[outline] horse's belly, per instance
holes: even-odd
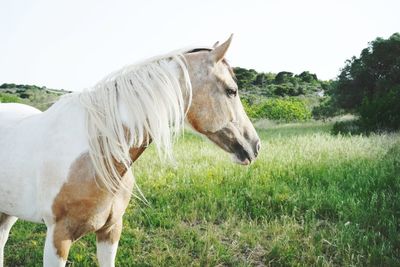
[[[10,177],[19,181],[17,182],[11,182],[6,179],[5,180],[3,175],[0,175],[0,181],[2,185],[0,187],[0,211],[9,215],[15,216],[22,219],[34,222],[41,222],[42,220],[40,215],[41,213],[38,208],[36,196],[37,194],[35,188],[30,184],[25,182],[24,180],[29,180],[16,176]]]

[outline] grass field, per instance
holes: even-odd
[[[117,266],[400,266],[400,135],[344,136],[330,136],[330,123],[312,122],[300,124],[274,125],[266,127],[262,122],[258,124],[258,131],[262,141],[262,150],[258,160],[248,168],[231,164],[230,157],[210,143],[195,135],[188,133],[175,145],[176,166],[161,164],[154,150],[150,148],[136,163],[135,174],[141,188],[151,205],[147,206],[133,199],[124,218],[124,228],[117,257]],[[7,266],[41,266],[44,241],[45,226],[19,221],[12,230],[5,252]],[[78,241],[73,247],[69,259],[71,266],[96,266],[94,234]]]

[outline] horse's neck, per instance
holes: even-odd
[[[171,62],[171,64],[174,64],[174,67],[178,76],[178,79],[180,83],[180,89],[185,91],[181,91],[184,101],[184,107],[186,111],[189,107],[191,102],[191,94],[186,91],[186,81],[181,69],[180,68],[175,62]],[[145,140],[144,140],[143,144],[139,147],[131,147],[130,152],[130,156],[133,164],[137,159],[138,159],[147,147],[151,142],[151,136],[149,141]],[[121,101],[118,101],[118,109],[120,113],[122,121],[125,124],[129,120],[129,116],[133,115],[132,114],[128,114],[128,112],[124,105]]]

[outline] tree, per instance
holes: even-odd
[[[297,75],[294,76],[300,78],[303,82],[310,83],[314,81],[318,81],[317,75],[315,74],[313,74],[308,71],[303,71],[301,74]]]
[[[17,87],[16,84],[10,83],[12,84],[3,83],[5,84],[0,85],[1,90],[2,89],[15,88]]]
[[[400,113],[396,114],[400,100],[400,95],[398,91],[400,87],[400,33],[395,33],[389,39],[378,38],[369,43],[368,47],[362,50],[359,57],[353,57],[347,61],[338,78],[337,85],[333,95],[339,106],[347,110],[354,111],[361,116],[361,122],[370,130],[377,130],[381,129],[388,130],[400,129]],[[389,101],[389,94],[391,101]]]
[[[260,87],[264,87],[266,85],[267,81],[266,77],[264,73],[260,73],[258,74],[257,74],[255,79],[253,83],[253,84]]]
[[[293,77],[293,73],[292,72],[282,71],[283,72],[279,72],[276,76],[275,79],[275,83],[279,84],[283,83],[288,82],[291,80],[289,79]]]
[[[234,72],[237,79],[237,81],[239,88],[247,89],[246,88],[246,87],[253,83],[257,75],[257,73],[255,70],[251,69],[248,69],[237,67],[235,69],[234,67]]]

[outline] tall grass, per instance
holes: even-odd
[[[117,259],[117,266],[400,266],[400,134],[361,136],[330,136],[331,124],[313,122],[305,124],[268,125],[258,124],[258,131],[262,140],[262,149],[258,160],[249,167],[235,166],[225,153],[197,135],[187,133],[175,146],[177,166],[160,163],[153,148],[148,150],[136,163],[135,172],[138,182],[150,203],[150,207],[132,200],[124,219],[124,227]],[[41,266],[45,227],[19,221],[12,231],[10,239],[6,247],[6,266]],[[95,266],[95,239],[92,235],[79,241],[74,245],[69,258],[73,266]]]

